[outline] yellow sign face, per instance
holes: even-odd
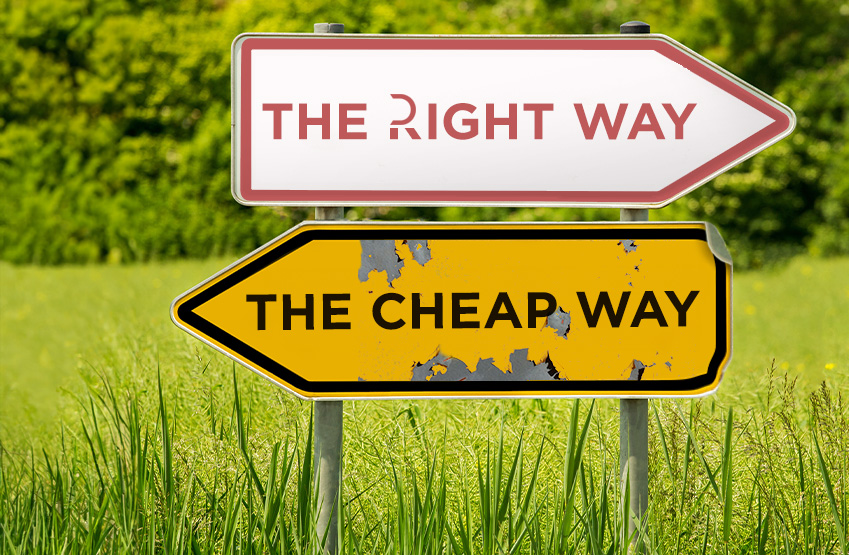
[[[309,223],[296,227],[174,300],[171,317],[180,327],[295,394],[311,398],[440,397],[651,397],[704,395],[717,389],[731,352],[731,262],[720,235],[707,223],[523,224]]]

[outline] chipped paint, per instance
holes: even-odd
[[[494,357],[487,357],[489,358],[479,359],[475,366],[475,371],[470,375],[469,380],[482,382],[485,381],[505,381],[511,379],[508,373],[504,372],[494,365]]]
[[[420,364],[415,364],[413,368],[411,381],[460,381],[464,380],[469,376],[470,372],[467,365],[462,361],[456,358],[448,356],[438,351],[432,358]]]
[[[494,365],[494,358],[490,357],[478,360],[473,372],[466,363],[457,358],[448,356],[443,353],[439,352],[430,359],[422,363],[418,363],[413,366],[411,381],[475,381],[479,382],[492,381],[519,381],[560,379],[548,355],[541,363],[537,364],[528,359],[528,348],[514,350],[509,356],[510,367],[506,372]]]
[[[525,348],[515,350],[510,356],[511,371],[514,376],[524,376],[520,379],[533,380],[544,380],[559,379],[559,375],[547,353],[545,358],[539,363],[535,363],[528,358],[529,349]]]
[[[627,253],[636,251],[638,245],[632,240],[621,240],[616,244],[623,247],[625,252]]]
[[[427,240],[406,240],[405,242],[410,252],[413,256],[413,259],[422,266],[431,260],[431,252]]]
[[[396,251],[394,240],[360,240],[362,250],[360,266],[358,272],[358,278],[360,282],[365,282],[369,280],[369,274],[372,272],[386,272],[387,283],[391,286],[394,280],[400,277],[404,263]]]
[[[358,272],[358,278],[360,282],[368,281],[370,272],[386,272],[387,282],[391,287],[394,281],[400,277],[405,264],[404,259],[399,251],[395,240],[361,240],[361,260]],[[423,266],[431,260],[431,252],[427,240],[404,240],[400,242],[406,245],[413,258],[419,265]]]
[[[553,313],[548,316],[545,326],[554,329],[556,335],[565,339],[569,339],[567,336],[571,328],[571,317],[570,312],[564,312],[562,308],[558,307]]]
[[[647,366],[640,361],[635,359],[634,359],[628,368],[630,370],[629,377],[626,379],[629,381],[640,381]]]

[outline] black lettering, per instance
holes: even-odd
[[[266,302],[276,302],[276,295],[272,294],[266,294],[262,295],[246,295],[246,302],[257,302],[257,330],[266,330]]]
[[[700,291],[691,291],[682,305],[674,291],[665,291],[666,294],[678,313],[678,325],[682,327],[686,327],[686,314],[689,308],[697,296]]]
[[[536,327],[536,321],[538,317],[546,318],[556,310],[556,300],[554,296],[548,293],[542,292],[530,292],[528,295],[528,328],[531,329]],[[547,304],[546,308],[541,310],[537,308],[537,300],[545,300]]]
[[[313,294],[306,294],[305,304],[305,308],[297,309],[292,307],[291,295],[287,294],[282,294],[283,304],[283,329],[287,331],[291,330],[292,316],[304,316],[307,330],[314,330],[314,298]]]
[[[477,314],[477,307],[471,306],[461,306],[460,302],[464,300],[479,300],[479,293],[452,293],[452,328],[456,329],[471,328],[480,328],[480,322],[474,321],[464,321],[460,319],[463,314]]]
[[[323,329],[351,329],[351,322],[332,322],[332,315],[348,315],[348,307],[334,308],[332,305],[333,301],[350,301],[350,294],[323,294]]]
[[[404,326],[405,322],[402,318],[392,322],[387,321],[382,315],[382,309],[385,303],[392,301],[399,303],[401,303],[406,299],[403,295],[396,293],[386,293],[377,298],[373,306],[373,317],[376,323],[382,328],[390,330],[398,329]]]
[[[435,305],[432,307],[421,307],[421,293],[414,293],[412,299],[412,329],[420,329],[420,317],[424,314],[430,314],[434,315],[434,329],[440,329],[443,327],[443,302],[442,293],[435,293]]]
[[[614,314],[611,301],[608,292],[601,291],[594,308],[591,312],[585,292],[576,292],[585,317],[590,328],[596,327],[601,315],[602,307],[606,312],[613,328],[617,328],[620,326],[628,299],[630,295],[630,291],[623,292],[620,298],[619,304]]]
[[[508,320],[512,323],[514,328],[521,328],[521,323],[509,297],[508,293],[504,292],[500,292],[497,296],[494,304],[485,325],[485,328],[492,328],[496,320]],[[501,310],[502,306],[506,311],[502,313]]]
[[[646,291],[643,296],[630,327],[638,327],[642,320],[647,319],[656,319],[661,327],[667,327],[667,322],[661,310],[655,295],[652,291]],[[651,306],[651,311],[647,310],[649,303]]]

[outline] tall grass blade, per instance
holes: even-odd
[[[733,407],[729,412],[726,421],[726,425],[721,468],[722,468],[722,474],[721,478],[723,493],[723,542],[727,545],[729,541],[730,537],[732,514],[733,492],[732,488],[733,480],[732,451]]]
[[[684,425],[691,441],[691,444],[695,452],[697,457],[704,467],[711,486],[718,497],[722,499],[722,493],[720,488],[717,484],[715,478],[716,471],[712,471],[700,449],[697,441],[690,425],[686,420],[681,412],[680,406],[676,406],[678,411],[679,417],[681,421]]]
[[[171,436],[169,432],[168,417],[162,389],[161,375],[158,373],[159,416],[161,424],[161,437],[163,458],[162,461],[162,484],[164,497],[169,500],[172,498],[172,494],[174,487],[173,464],[173,454],[171,442]]]
[[[671,459],[667,445],[665,432],[660,420],[656,401],[652,399],[651,403],[661,445],[662,450],[664,455],[664,459],[670,480],[674,482],[674,474]]]
[[[816,434],[813,434],[814,443],[816,450],[819,467],[824,481],[824,485],[832,512],[839,541],[840,548],[843,555],[847,555],[847,549],[845,533],[843,525],[841,521],[834,495],[834,491],[826,464],[822,454]]]

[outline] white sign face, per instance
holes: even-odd
[[[233,195],[244,205],[535,205],[661,207],[791,133],[796,117],[790,109],[670,39],[659,35],[516,37],[432,37],[327,35],[240,35],[233,44]]]

